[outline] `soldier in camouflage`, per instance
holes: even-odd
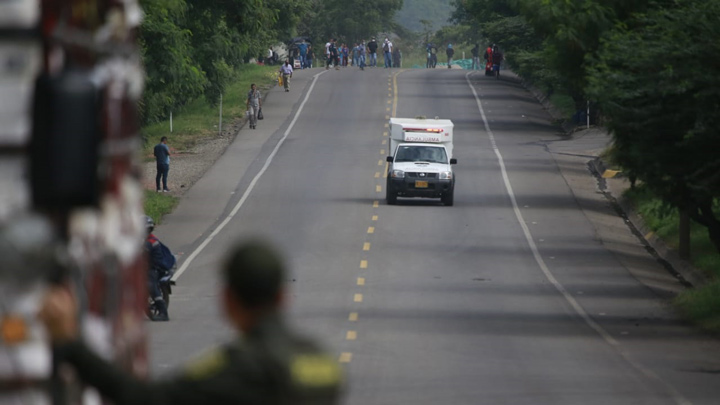
[[[280,310],[283,301],[285,269],[276,252],[265,244],[257,242],[248,242],[239,245],[232,250],[223,268],[223,290],[221,294],[222,305],[229,320],[240,336],[234,341],[210,351],[185,367],[176,377],[165,381],[151,382],[140,380],[125,373],[103,360],[81,342],[78,331],[75,299],[67,289],[57,288],[51,291],[46,298],[41,314],[54,346],[55,363],[70,364],[84,382],[96,388],[105,397],[117,405],[252,404],[334,404],[339,402],[342,374],[338,363],[311,341],[292,332],[283,320]]]

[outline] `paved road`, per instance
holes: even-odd
[[[161,374],[205,346],[231,337],[216,312],[217,288],[216,269],[227,246],[238,237],[260,234],[281,246],[291,266],[291,322],[319,338],[345,362],[350,381],[347,404],[715,404],[719,397],[720,345],[680,324],[661,299],[682,288],[633,242],[627,229],[617,225],[601,196],[581,186],[594,182],[582,165],[583,149],[602,146],[560,136],[544,111],[520,85],[511,80],[498,81],[457,70],[348,70],[298,72],[291,93],[271,92],[265,106],[273,122],[265,121],[257,132],[244,131],[214,169],[198,183],[158,233],[166,242],[183,250],[185,259],[197,252],[180,277],[171,308],[172,323],[151,325],[154,372]],[[456,190],[454,207],[445,207],[432,200],[403,200],[397,207],[384,204],[387,117],[394,114],[401,117],[425,115],[452,119],[455,124]]]

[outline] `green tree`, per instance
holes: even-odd
[[[310,34],[318,44],[332,37],[337,38],[342,41],[352,43],[356,41],[389,32],[394,25],[394,14],[403,6],[403,0],[322,0],[314,2],[309,8],[312,20],[304,25],[305,31],[300,31],[301,34]]]
[[[708,228],[710,238],[720,253],[720,222],[714,209],[720,196],[720,80],[716,72],[720,62],[720,45],[716,39],[720,37],[720,3],[713,0],[677,0],[674,7],[666,6],[638,14],[630,21],[619,23],[605,35],[596,57],[591,59],[588,71],[588,94],[599,102],[613,136],[618,162],[665,201],[688,212],[692,219]]]
[[[201,94],[207,82],[201,68],[191,57],[191,32],[183,27],[187,10],[185,2],[181,0],[143,0],[142,5],[146,14],[139,36],[139,40],[146,73],[146,87],[140,110],[146,123],[163,119],[174,109],[186,103]]]

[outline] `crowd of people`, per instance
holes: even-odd
[[[328,41],[325,45],[325,68],[328,69],[332,66],[336,69],[343,67],[354,66],[362,70],[366,67],[378,67],[378,51],[382,52],[382,56],[384,68],[398,68],[402,66],[402,54],[399,48],[392,43],[389,38],[385,38],[381,47],[374,37],[367,43],[363,40],[355,43],[351,46],[345,43],[338,44],[337,39],[333,38]]]

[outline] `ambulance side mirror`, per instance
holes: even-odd
[[[451,158],[450,160],[450,164],[453,165],[453,164],[457,164],[457,159],[455,158]]]
[[[386,159],[386,161],[392,163],[394,159],[393,156],[387,156]]]

